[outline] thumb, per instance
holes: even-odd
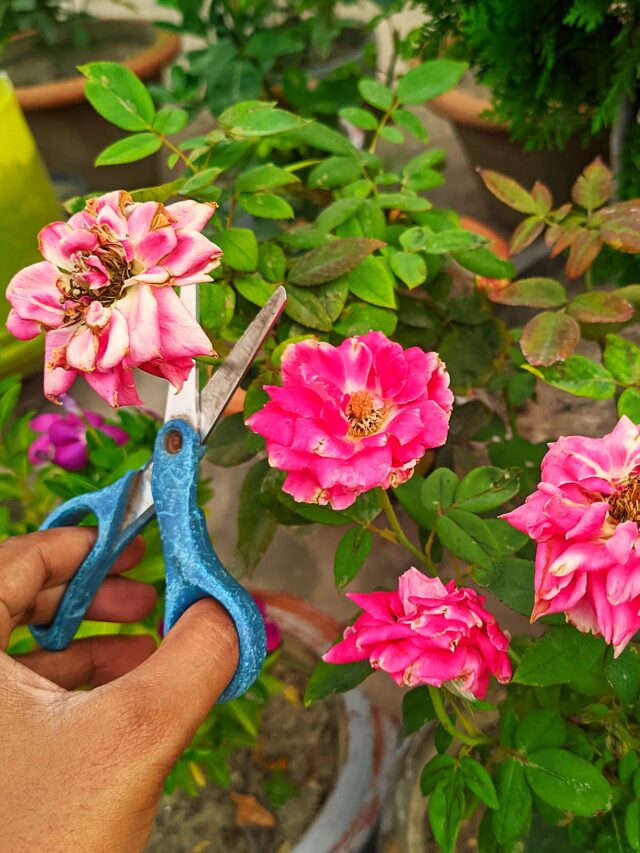
[[[146,738],[152,737],[160,752],[159,758],[173,765],[235,673],[239,656],[238,639],[234,623],[227,611],[210,597],[197,602],[186,611],[167,635],[157,650],[133,671],[108,686],[121,696],[111,697],[123,708],[129,708],[141,725],[133,725],[130,731]]]

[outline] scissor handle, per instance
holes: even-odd
[[[144,518],[121,531],[123,518],[138,471],[130,471],[107,488],[72,498],[55,509],[39,529],[43,530],[77,524],[91,512],[97,517],[98,527],[96,542],[69,583],[53,621],[50,625],[31,626],[31,634],[42,647],[49,650],[60,650],[66,648],[72,640],[89,607],[99,587],[122,552],[150,519]]]
[[[242,695],[258,677],[266,655],[266,637],[263,619],[253,598],[224,568],[211,545],[204,515],[197,503],[197,487],[199,462],[204,451],[199,434],[185,421],[176,419],[165,424],[159,432],[156,441],[151,486],[161,533],[166,573],[165,630],[169,630],[186,610],[195,602],[206,597],[212,597],[226,609],[235,623],[239,641],[239,662],[234,677],[218,701],[225,702]]]

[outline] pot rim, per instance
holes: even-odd
[[[21,107],[24,111],[33,111],[64,107],[85,101],[84,87],[85,77],[78,75],[62,80],[30,86],[15,87],[15,92]],[[155,35],[153,44],[122,63],[143,80],[147,79],[171,61],[179,51],[181,44],[179,36],[155,27],[152,22],[142,19],[108,18],[109,22],[120,22],[129,26],[133,23],[145,24],[152,28]],[[26,33],[21,38],[30,35]]]
[[[377,821],[397,756],[397,726],[373,705],[362,690],[356,688],[341,695],[346,729],[346,754],[331,791],[305,832],[293,846],[291,853],[355,853],[363,848]],[[322,654],[344,627],[338,621],[301,598],[284,593],[251,588],[252,593],[260,597],[283,631],[294,636],[314,652]]]
[[[491,122],[480,115],[491,107],[491,101],[464,91],[455,88],[427,102],[426,106],[436,114],[451,121],[465,126],[472,127],[499,134],[508,134],[508,124],[501,122]]]

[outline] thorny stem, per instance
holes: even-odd
[[[411,552],[422,563],[427,565],[427,561],[425,555],[411,543],[404,532],[397,516],[394,510],[389,497],[385,489],[379,486],[378,491],[380,496],[383,510],[385,514],[398,543]]]
[[[588,292],[592,289],[593,283],[593,271],[591,265],[586,269],[584,278],[585,288]]]
[[[155,132],[150,125],[148,130],[160,138],[161,142],[173,152],[184,164],[186,168],[193,172],[196,171],[183,152],[163,135]]]
[[[237,204],[237,197],[234,195],[231,199],[226,225],[227,228],[232,228],[233,224],[233,220]]]
[[[440,690],[428,684],[429,694],[437,717],[440,723],[447,733],[461,742],[469,746],[474,746],[490,742],[487,737],[472,737],[458,730],[451,721],[446,711]],[[454,705],[454,710],[457,710]]]
[[[382,128],[386,125],[392,113],[397,106],[397,102],[395,98],[390,108],[385,112],[375,131],[367,152],[374,154]]]

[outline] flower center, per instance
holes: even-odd
[[[609,508],[609,513],[614,520],[620,522],[633,521],[640,522],[640,475],[632,475],[626,481],[620,489],[608,498]]]
[[[347,406],[346,413],[349,423],[349,427],[348,434],[353,437],[361,437],[376,433],[383,420],[385,412],[384,407],[374,408],[372,395],[366,391],[358,391],[353,393]]]
[[[91,252],[78,252],[72,258],[74,267],[69,271],[62,271],[57,283],[60,294],[60,303],[65,307],[65,323],[72,323],[80,319],[91,303],[97,301],[107,307],[120,298],[125,281],[129,278],[132,272],[131,264],[127,261],[122,247],[103,229],[101,236],[102,244]]]

